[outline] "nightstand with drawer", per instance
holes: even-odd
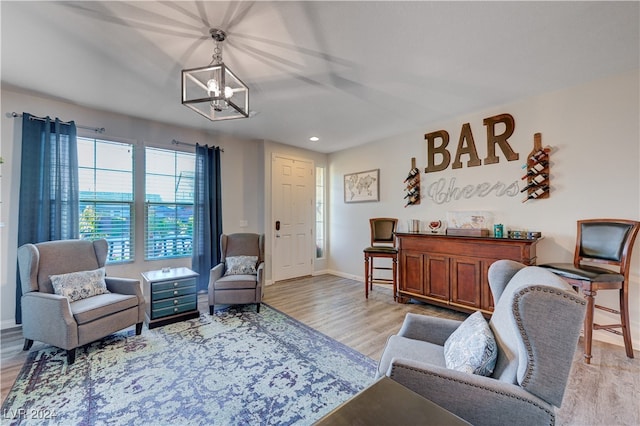
[[[199,274],[185,267],[168,269],[165,273],[163,270],[150,271],[142,273],[143,281],[143,292],[146,304],[146,312],[145,319],[149,329],[184,320],[198,317],[199,313],[197,305],[197,291],[196,278]]]

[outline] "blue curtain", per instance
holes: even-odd
[[[210,147],[196,144],[195,192],[194,197],[193,255],[192,260],[192,269],[199,274],[197,281],[197,291],[207,290],[210,269],[220,262],[220,247],[219,243],[222,232],[222,208],[220,158],[221,151],[219,147]]]
[[[66,123],[56,119],[34,117],[27,113],[23,113],[22,122],[22,142],[18,237],[18,247],[28,243],[35,243],[47,241],[78,238],[79,200],[78,168],[76,126],[74,122]],[[18,273],[16,293],[16,323],[21,325],[21,287],[20,278]]]

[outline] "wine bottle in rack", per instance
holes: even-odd
[[[543,150],[538,151],[534,154],[530,156],[530,160],[535,162],[539,161],[543,158],[547,156],[547,151],[543,149]]]
[[[540,184],[545,181],[548,177],[548,175],[544,173],[541,173],[532,178],[528,185],[527,185],[519,192],[524,192],[531,188],[538,186]]]
[[[419,187],[415,186],[417,187],[413,187],[407,190],[407,194],[402,198],[405,198],[410,197],[417,193],[419,191]]]
[[[407,184],[407,187],[412,187],[418,183],[419,181],[419,176],[415,176],[404,182],[408,183]]]
[[[415,176],[419,174],[419,169],[417,168],[412,168],[407,177],[404,181],[405,183],[415,177]]]
[[[549,191],[549,187],[548,185],[544,185],[539,188],[533,192],[531,193],[522,201],[523,203],[529,200],[538,198],[543,194],[548,191]]]
[[[406,208],[408,206],[415,204],[419,199],[419,194],[413,194],[408,200],[404,207]]]
[[[526,174],[520,179],[525,179],[530,176],[534,176],[538,174],[543,170],[544,170],[548,163],[547,161],[543,160],[530,167]]]

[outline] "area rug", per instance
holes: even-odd
[[[266,425],[311,424],[373,382],[375,374],[375,361],[320,333],[265,304],[258,315],[254,305],[225,309],[212,316],[202,312],[198,318],[149,330],[145,327],[141,336],[136,336],[133,329],[117,333],[78,351],[75,363],[67,366],[65,351],[52,347],[32,351],[2,407],[2,424],[127,425]]]

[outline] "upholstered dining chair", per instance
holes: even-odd
[[[368,298],[369,291],[373,289],[373,282],[377,283],[392,284],[394,302],[397,297],[397,265],[398,251],[396,247],[396,238],[395,233],[397,226],[398,219],[394,218],[369,218],[370,228],[370,246],[363,250],[364,254],[365,270],[364,280],[365,288],[365,297]],[[391,259],[392,265],[391,267],[374,266],[374,259],[381,258]],[[374,277],[374,270],[388,270],[392,271],[392,279],[387,278]]]
[[[630,328],[628,301],[629,274],[632,248],[640,226],[640,222],[622,219],[587,219],[577,221],[577,235],[573,263],[552,263],[540,265],[560,276],[573,286],[581,290],[587,301],[587,312],[584,324],[584,355],[586,363],[590,365],[593,330],[602,330],[623,336],[627,358],[634,358]],[[619,290],[619,310],[595,304],[596,293],[601,290]],[[594,313],[596,308],[620,316],[620,323],[604,325],[594,323]],[[615,269],[604,268],[596,265],[605,265]]]
[[[84,240],[62,240],[23,245],[18,250],[18,263],[23,294],[21,298],[23,335],[25,339],[24,350],[29,350],[35,340],[67,350],[67,364],[74,364],[77,348],[134,325],[136,334],[141,334],[145,311],[145,302],[138,280],[125,278],[105,277],[104,270],[108,249],[108,242],[104,239],[94,241]]]
[[[528,266],[509,260],[499,260],[490,265],[488,279],[496,305],[489,323],[479,311],[462,321],[411,313],[407,314],[398,334],[389,338],[378,365],[377,377],[387,376],[476,426],[489,425],[551,425],[555,424],[556,408],[561,405],[573,362],[587,303],[562,279],[546,269],[535,266]]]
[[[208,290],[208,298],[210,314],[214,315],[214,306],[218,304],[256,304],[259,313],[264,290],[264,234],[246,233],[224,234],[220,238],[221,258],[220,263],[211,269]]]

